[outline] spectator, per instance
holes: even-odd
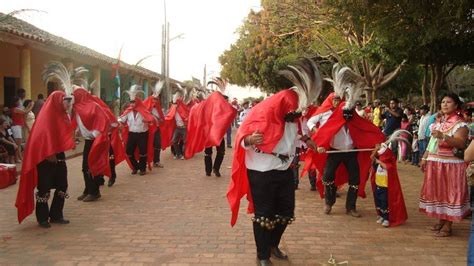
[[[418,136],[417,132],[413,132],[412,150],[412,165],[419,166],[419,143]]]
[[[18,148],[17,144],[15,142],[11,133],[11,129],[10,129],[8,124],[4,119],[0,118],[0,146],[1,146],[7,151],[8,155],[6,163],[14,164],[15,162],[15,157],[16,151]]]
[[[424,105],[420,106],[420,117],[418,125],[418,133],[419,155],[423,155],[426,149],[428,143],[429,137],[430,136],[427,136],[426,132],[428,128],[428,121],[430,117],[429,107],[427,105]]]
[[[23,141],[23,136],[22,132],[24,127],[26,126],[25,119],[25,115],[29,112],[30,112],[33,106],[33,102],[30,102],[26,109],[21,105],[20,106],[21,100],[19,97],[14,97],[12,108],[11,107],[12,113],[12,125],[11,127],[15,141],[15,142],[20,148]],[[21,149],[19,148],[17,151],[17,162],[20,162],[22,159]]]
[[[452,233],[452,225],[453,221],[461,221],[470,211],[469,206],[468,189],[465,176],[466,166],[465,161],[459,158],[454,149],[464,149],[468,134],[467,124],[464,121],[457,113],[460,109],[462,103],[457,95],[452,93],[442,97],[441,109],[442,116],[431,126],[431,137],[427,149],[422,157],[421,168],[424,173],[424,181],[421,191],[419,207],[420,211],[438,220],[431,230],[436,232],[435,236],[440,237],[449,237]]]
[[[380,116],[382,115],[382,108],[379,99],[375,99],[374,102],[374,106],[372,114],[373,114],[373,124],[380,128],[382,124],[382,120]]]
[[[36,117],[32,110],[25,114],[25,132],[26,132],[25,136],[25,140],[27,139],[33,125],[35,121],[35,117]],[[28,99],[29,100],[25,100],[23,105],[25,109],[31,104],[32,100]]]
[[[22,108],[25,99],[26,93],[25,89],[21,88],[17,90],[17,96],[19,97],[20,103],[19,101],[19,106],[21,106]]]
[[[355,109],[358,115],[363,118],[367,118],[367,115],[365,111],[362,106],[361,102],[357,101],[359,102],[356,102]]]
[[[467,178],[470,189],[470,201],[471,211],[474,211],[474,142],[471,142],[465,152],[464,161],[470,163],[466,171]],[[474,233],[474,220],[471,216],[471,231],[469,241],[468,250],[467,265],[474,265],[474,236],[473,231]]]
[[[395,130],[400,129],[403,112],[403,111],[399,106],[399,100],[395,98],[393,98],[390,102],[389,107],[385,108],[384,112],[381,116],[382,119],[385,119],[385,125],[383,131],[384,135],[388,136],[392,134]]]
[[[239,119],[239,123],[242,124],[249,111],[250,111],[249,102],[247,101],[248,102],[244,102],[242,106],[243,108],[243,109],[240,114]]]
[[[37,101],[35,101],[32,111],[36,117],[44,104],[44,98],[43,94],[38,94],[37,99]]]
[[[4,119],[8,124],[9,128],[12,124],[12,122],[10,108],[6,106],[4,106],[2,111],[2,115],[1,113],[0,118]]]

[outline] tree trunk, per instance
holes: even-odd
[[[421,90],[422,94],[422,100],[424,105],[427,105],[427,99],[426,90],[428,71],[428,65],[425,65],[424,68],[425,69],[424,74]]]
[[[431,83],[433,84],[430,89],[431,95],[430,99],[431,99],[430,105],[430,109],[432,113],[436,111],[437,109],[437,93],[441,87],[441,86],[443,82],[443,65],[439,64],[434,64],[436,65],[432,65],[433,82]]]

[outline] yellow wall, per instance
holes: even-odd
[[[55,60],[60,62],[61,58],[36,50],[32,46],[31,57],[31,86],[32,86],[31,90],[31,94],[32,100],[36,100],[39,93],[42,93],[47,98],[47,86],[43,83],[41,75],[45,65],[48,61]]]
[[[20,78],[20,50],[16,46],[1,42],[0,43],[0,105],[2,105],[4,101],[4,77],[11,77]]]

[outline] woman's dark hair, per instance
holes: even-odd
[[[10,108],[13,108],[17,107],[17,104],[20,99],[18,96],[14,96],[11,103]]]
[[[24,101],[23,106],[26,108],[30,103],[31,102],[33,101],[30,99],[28,99]]]
[[[461,110],[463,103],[460,99],[458,95],[454,93],[446,93],[448,94],[444,94],[441,98],[441,100],[445,98],[446,97],[450,98],[454,101],[457,106],[457,110]]]

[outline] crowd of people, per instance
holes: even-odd
[[[44,96],[39,93],[36,101],[32,101],[31,99],[25,99],[25,90],[20,88],[17,91],[11,102],[3,107],[0,117],[0,162],[12,164],[21,163],[23,156],[24,146],[30,132],[35,121],[35,118],[40,111],[44,103]]]
[[[232,213],[231,225],[236,224],[241,198],[247,195],[249,213],[254,213],[252,219],[258,265],[271,265],[270,256],[287,261],[288,257],[278,246],[288,225],[295,221],[295,192],[298,188],[300,176],[308,173],[311,191],[318,191],[325,204],[322,213],[328,215],[338,211],[334,207],[340,190],[347,189],[345,212],[349,217],[359,218],[363,215],[357,210],[357,199],[365,196],[365,184],[371,183],[377,222],[385,227],[397,226],[405,222],[408,218],[397,170],[397,162],[410,163],[423,171],[424,179],[420,194],[419,211],[437,220],[431,229],[437,238],[452,236],[453,223],[466,217],[470,212],[467,172],[472,177],[472,163],[469,168],[464,160],[472,162],[472,145],[466,148],[473,135],[472,109],[462,109],[463,105],[458,96],[452,93],[442,96],[439,112],[431,114],[428,106],[422,105],[413,109],[394,98],[389,101],[387,106],[378,99],[364,108],[361,103],[353,99],[360,89],[350,77],[351,69],[335,65],[333,81],[334,89],[319,105],[314,104],[322,90],[322,79],[317,66],[312,60],[306,59],[282,74],[294,83],[294,87],[279,92],[258,103],[230,101],[225,94],[226,80],[217,78],[210,82],[219,88],[201,98],[193,85],[178,89],[169,110],[162,108],[160,98],[163,82],[156,83],[152,94],[146,98],[139,86],[134,85],[128,90],[129,104],[117,118],[103,101],[90,94],[83,83],[62,83],[65,91],[55,91],[45,101],[40,94],[36,102],[25,100],[20,90],[11,108],[4,109],[0,122],[0,144],[7,153],[6,162],[20,162],[25,133],[29,136],[24,149],[23,165],[16,204],[19,223],[35,210],[37,222],[41,227],[50,228],[50,223],[69,224],[62,214],[67,193],[67,167],[64,153],[75,146],[74,131],[78,131],[85,141],[82,168],[84,179],[84,192],[76,199],[85,202],[97,201],[101,197],[100,186],[105,184],[105,176],[109,177],[108,186],[113,186],[117,178],[115,166],[124,161],[129,165],[132,174],[146,175],[152,168],[164,168],[160,158],[161,151],[170,148],[176,160],[189,159],[199,152],[204,152],[204,174],[221,177],[220,169],[225,153],[225,147],[234,148],[231,183],[227,195]],[[65,76],[72,76],[59,62],[51,62],[43,75],[45,82],[52,78],[61,79],[56,73],[63,71]],[[39,151],[31,147],[39,143],[47,143],[46,148]],[[238,128],[232,147],[232,127]],[[50,189],[55,189],[52,202],[49,207]],[[216,150],[216,158],[212,160],[213,146]]]

